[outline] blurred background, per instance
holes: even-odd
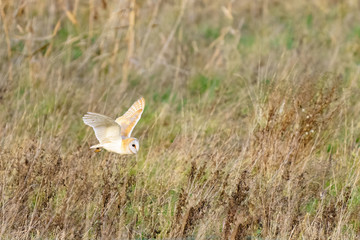
[[[201,239],[303,239],[357,239],[360,233],[359,143],[360,135],[359,71],[360,67],[360,2],[355,0],[282,1],[278,0],[182,0],[176,1],[154,0],[0,0],[0,130],[0,238],[9,239],[157,239],[168,238]],[[88,148],[97,142],[93,130],[82,122],[82,116],[88,111],[100,113],[114,118],[123,114],[140,95],[146,99],[146,109],[132,135],[140,139],[140,153],[135,156],[120,156],[103,151],[97,154]]]

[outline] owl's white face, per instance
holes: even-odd
[[[128,148],[129,149],[131,153],[136,154],[139,150],[139,141],[136,139],[135,139],[129,143]]]

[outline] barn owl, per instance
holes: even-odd
[[[114,152],[120,154],[136,154],[139,150],[139,142],[136,138],[130,137],[133,130],[136,125],[141,117],[143,111],[145,106],[145,99],[142,97],[133,104],[125,114],[115,120],[114,120],[109,117],[96,113],[89,112],[83,116],[83,120],[85,124],[92,127],[95,133],[96,137],[99,141],[99,144],[91,146],[90,148],[95,149],[95,152],[99,152],[101,147],[111,152]]]

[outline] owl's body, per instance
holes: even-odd
[[[88,112],[83,118],[84,123],[92,127],[98,140],[99,140],[99,144],[89,147],[92,148],[97,148],[95,149],[103,148],[111,152],[114,152],[120,154],[136,154],[139,149],[139,143],[137,139],[130,136],[133,130],[140,118],[145,106],[145,102],[144,98],[141,98],[135,102],[124,115],[114,120],[106,116],[100,114]]]
[[[107,150],[107,151],[114,152],[120,154],[124,154],[123,144],[123,140],[121,138],[111,141],[100,144],[94,145],[89,148],[96,149],[103,148]]]
[[[131,138],[123,138],[115,139],[111,141],[107,142],[102,143],[104,144],[99,144],[91,146],[90,148],[94,149],[103,148],[107,150],[108,151],[120,154],[131,154],[135,153],[131,151],[127,146],[133,141],[137,141],[137,139],[135,138],[129,137]]]

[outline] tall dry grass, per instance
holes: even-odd
[[[1,25],[0,72],[0,239],[239,239],[357,239],[360,233],[359,142],[360,136],[359,71],[360,27],[359,2],[350,0],[342,1],[209,1],[205,0],[159,1],[58,0],[54,1],[26,0],[0,0]],[[92,131],[80,119],[88,111],[103,113],[112,117],[120,116],[141,94],[147,101],[145,112],[133,134],[140,139],[140,153],[135,156],[120,156],[108,152],[94,153],[88,147],[97,141]]]

